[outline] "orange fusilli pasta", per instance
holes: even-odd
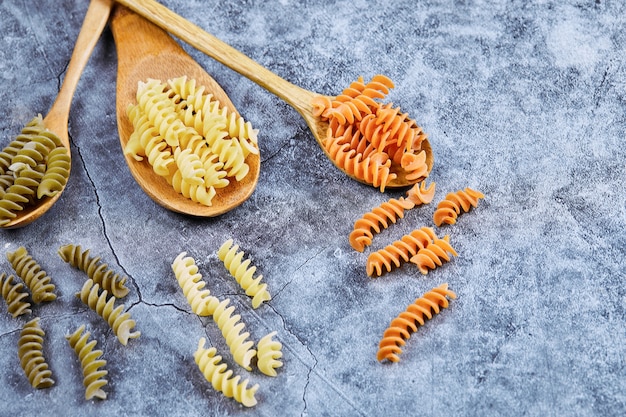
[[[450,261],[450,254],[457,256],[456,252],[449,243],[449,236],[447,235],[442,239],[436,238],[434,241],[429,243],[426,247],[419,250],[415,255],[410,258],[411,262],[417,265],[421,273],[425,275],[430,270],[442,265],[444,261]]]
[[[400,359],[398,355],[402,352],[401,346],[404,346],[412,333],[417,331],[418,325],[423,326],[426,319],[431,319],[434,314],[438,314],[442,308],[448,308],[449,302],[448,298],[455,299],[457,294],[447,288],[449,284],[445,283],[427,292],[421,297],[417,299],[411,304],[405,310],[392,320],[389,326],[385,331],[378,347],[377,358],[381,362],[385,359],[392,362],[398,362]]]
[[[383,265],[388,273],[394,267],[400,267],[403,262],[407,262],[421,250],[426,247],[437,238],[432,228],[424,227],[413,231],[405,236],[382,249],[372,253],[367,257],[366,270],[368,276],[379,276],[383,274]]]
[[[478,200],[484,198],[484,194],[468,187],[463,190],[459,190],[453,193],[448,193],[445,198],[438,204],[433,216],[433,220],[436,226],[440,226],[443,224],[455,224],[458,215],[464,212],[468,212],[472,207],[476,208],[478,204]]]
[[[388,228],[390,223],[396,223],[397,219],[404,217],[404,212],[415,207],[416,205],[427,204],[431,202],[435,191],[435,185],[433,182],[427,189],[424,181],[415,185],[407,192],[407,196],[397,199],[393,198],[385,202],[366,213],[354,223],[353,230],[349,236],[349,242],[354,249],[360,252],[364,250],[365,246],[369,246],[372,242],[374,232],[379,234],[382,229]]]

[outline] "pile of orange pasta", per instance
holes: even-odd
[[[384,98],[394,86],[393,82],[384,75],[376,75],[366,84],[361,76],[339,95],[333,98],[326,96],[316,96],[312,102],[314,115],[329,124],[324,146],[330,158],[350,175],[383,191],[390,182],[397,178],[397,173],[400,169],[406,173],[406,179],[413,183],[427,177],[429,170],[426,153],[422,148],[426,135],[413,119],[409,118],[407,113],[402,113],[399,107],[392,107],[392,103],[383,104],[379,101]]]

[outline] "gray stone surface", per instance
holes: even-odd
[[[624,65],[626,9],[622,1],[486,1],[474,0],[410,1],[249,1],[219,2],[164,0],[165,4],[295,84],[320,93],[336,94],[360,75],[386,74],[397,84],[389,98],[411,114],[428,133],[437,159],[430,180],[437,183],[436,202],[452,191],[468,186],[485,192],[486,199],[454,226],[436,228],[438,234],[449,234],[459,257],[424,276],[409,264],[377,280],[366,277],[365,260],[370,251],[382,247],[418,227],[432,225],[433,204],[410,211],[404,219],[378,235],[366,253],[352,251],[347,239],[353,222],[366,211],[403,191],[381,192],[346,178],[325,158],[297,113],[270,93],[191,48],[185,47],[229,93],[237,108],[260,130],[261,176],[253,196],[236,210],[211,220],[176,215],[155,204],[133,181],[120,150],[115,119],[116,50],[110,31],[106,29],[78,86],[70,119],[73,166],[68,188],[53,209],[38,221],[20,230],[0,230],[3,253],[24,244],[57,284],[58,301],[33,307],[47,333],[45,351],[57,383],[51,389],[32,390],[21,369],[16,355],[19,331],[29,317],[14,319],[0,306],[0,415],[179,416],[223,415],[350,416],[450,415],[617,416],[626,414],[625,322],[626,174],[626,69]],[[88,1],[63,0],[0,0],[1,137],[4,145],[37,113],[47,113],[62,80]],[[181,250],[196,258],[213,294],[233,301],[255,340],[275,329],[284,347],[284,364],[276,378],[242,370],[233,362],[213,321],[194,317],[170,269],[170,263]],[[81,244],[129,278],[131,291],[125,303],[143,335],[123,347],[105,325],[74,296],[85,276],[62,262],[55,250],[65,243]],[[391,319],[426,290],[447,281],[459,298],[410,338],[398,364],[376,362],[378,341]],[[218,348],[235,372],[260,385],[257,406],[250,410],[212,390],[193,363],[193,353],[202,335]],[[84,401],[79,365],[63,336],[83,323],[89,327],[108,361],[107,401]],[[274,299],[255,311],[220,263],[215,250],[230,236],[247,252],[268,284]],[[2,254],[0,271],[12,272]]]

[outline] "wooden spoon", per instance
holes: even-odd
[[[121,146],[125,148],[133,129],[127,114],[128,105],[136,103],[136,95],[139,82],[145,82],[149,79],[156,79],[162,82],[183,76],[196,80],[197,84],[205,87],[221,105],[236,113],[236,108],[221,87],[167,32],[126,8],[119,5],[115,8],[110,22],[116,45],[118,58],[118,65],[116,98],[117,120]],[[125,156],[127,163],[132,174],[145,193],[162,206],[172,211],[202,217],[210,217],[222,214],[243,203],[253,192],[257,184],[260,171],[260,155],[251,154],[245,159],[250,168],[248,174],[240,181],[232,180],[227,187],[218,189],[210,207],[193,201],[176,192],[172,186],[162,177],[154,173],[151,165],[146,161],[137,161],[130,155]]]
[[[51,108],[43,120],[45,127],[57,135],[69,153],[70,145],[68,130],[69,114],[74,93],[82,73],[103,30],[107,23],[113,4],[113,0],[91,0],[80,31],[60,90]],[[60,198],[63,189],[53,196],[44,198],[34,205],[25,207],[22,211],[18,212],[16,217],[2,227],[9,229],[23,227],[42,216]]]
[[[313,114],[312,99],[320,94],[301,88],[281,78],[242,53],[223,42],[164,6],[153,0],[115,0],[204,53],[261,86],[279,97],[292,106],[305,120],[319,145],[330,158],[324,146],[328,125]],[[406,179],[406,173],[401,167],[393,165],[393,171],[399,176],[386,187],[404,187],[417,182],[421,179],[411,181]],[[422,149],[426,151],[426,160],[429,173],[435,161],[429,141],[425,139],[422,143]]]

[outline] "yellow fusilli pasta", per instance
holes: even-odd
[[[21,366],[33,388],[47,388],[53,385],[55,381],[52,378],[52,372],[50,370],[43,354],[43,340],[45,333],[39,324],[40,318],[36,317],[25,324],[20,334],[18,342],[18,354]]]
[[[103,400],[107,398],[107,393],[101,388],[109,382],[104,378],[108,373],[108,371],[100,368],[104,367],[107,362],[100,358],[103,352],[100,350],[94,350],[97,344],[96,340],[89,341],[90,332],[85,332],[85,326],[81,325],[74,333],[65,336],[70,346],[75,352],[81,364],[83,375],[83,382],[85,389],[85,399],[89,400],[95,397]]]
[[[91,279],[88,279],[84,284],[81,291],[75,295],[86,305],[106,321],[122,345],[126,345],[129,339],[138,338],[141,334],[139,331],[131,332],[135,325],[135,321],[131,319],[130,313],[124,311],[124,304],[115,307],[115,297],[106,298],[108,294],[106,290],[99,292],[100,286]]]
[[[32,300],[36,303],[51,301],[56,299],[56,294],[54,293],[55,287],[51,282],[51,278],[47,274],[35,260],[29,254],[26,248],[22,246],[13,252],[8,252],[6,256],[19,277],[23,280],[32,293]]]
[[[250,364],[257,352],[253,349],[254,345],[253,341],[249,339],[250,334],[244,331],[245,325],[241,320],[240,314],[234,314],[235,306],[230,305],[230,299],[219,301],[215,296],[209,296],[209,308],[212,312],[212,318],[220,330],[235,362],[247,370],[251,370]]]
[[[277,376],[276,368],[280,367],[284,364],[277,359],[282,358],[282,344],[279,342],[272,339],[278,332],[274,331],[261,338],[257,344],[257,365],[260,371],[266,375],[271,376]]]
[[[198,272],[198,268],[193,258],[186,256],[186,252],[181,252],[175,259],[171,265],[172,269],[179,284],[193,312],[199,316],[209,316],[214,312],[209,308],[213,305],[209,304],[210,291],[204,288],[206,284],[202,279],[202,275]]]
[[[239,250],[239,246],[235,244],[232,239],[229,239],[222,244],[217,253],[218,257],[223,263],[235,280],[252,300],[252,305],[256,310],[263,302],[271,299],[271,295],[267,289],[267,283],[261,283],[262,279],[262,275],[253,276],[256,271],[256,266],[250,266],[251,260],[249,259],[243,260],[244,252]]]
[[[386,360],[397,363],[400,359],[398,355],[402,352],[401,346],[404,346],[412,333],[417,331],[418,325],[423,326],[427,318],[431,319],[433,315],[439,313],[440,309],[447,308],[449,304],[448,297],[454,299],[457,295],[449,289],[447,283],[434,288],[426,293],[421,297],[417,299],[395,318],[391,322],[385,331],[379,345],[377,356],[378,361]]]
[[[249,154],[258,154],[257,131],[237,114],[220,105],[210,94],[205,93],[205,87],[197,85],[195,80],[184,76],[162,83],[158,80],[150,79],[146,82],[140,82],[137,91],[137,104],[129,106],[127,113],[134,129],[123,152],[139,161],[146,156],[154,171],[163,177],[179,193],[197,203],[210,206],[217,193],[215,189],[227,187],[232,179],[242,181],[248,174],[250,169],[246,159]]]
[[[233,375],[233,371],[228,369],[227,365],[221,362],[222,356],[216,355],[217,351],[214,347],[207,349],[204,347],[206,342],[205,338],[201,338],[199,342],[198,347],[194,354],[194,359],[199,369],[207,381],[210,382],[215,390],[223,393],[226,397],[233,398],[238,402],[247,407],[251,407],[257,404],[255,396],[256,392],[259,388],[258,383],[248,389],[249,380],[245,379],[241,382],[241,376],[230,377]]]
[[[0,291],[7,304],[8,312],[15,318],[23,314],[29,314],[32,312],[30,308],[30,303],[24,300],[28,298],[28,293],[22,290],[23,284],[19,282],[14,282],[15,277],[11,275],[7,277],[5,273],[0,273]]]
[[[125,285],[127,277],[122,277],[110,269],[106,263],[100,263],[101,257],[91,257],[89,249],[83,251],[80,245],[67,244],[59,248],[58,253],[63,260],[72,266],[86,273],[89,278],[91,279],[103,289],[117,298],[123,298],[128,294],[129,290]]]

